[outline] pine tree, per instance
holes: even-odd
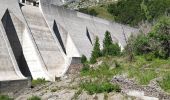
[[[108,31],[105,32],[105,37],[103,41],[103,55],[105,55],[105,56],[109,54],[109,49],[110,47],[113,43],[110,32]]]
[[[110,55],[111,56],[116,56],[120,55],[121,50],[118,44],[119,43],[113,43],[112,38],[110,32],[106,31],[105,36],[103,43],[103,55],[106,56]]]
[[[92,64],[96,63],[96,59],[101,56],[100,46],[99,42],[99,38],[97,36],[95,42],[91,56],[90,61]]]

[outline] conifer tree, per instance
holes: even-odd
[[[112,38],[110,32],[106,31],[105,36],[103,43],[103,55],[106,56],[110,55],[111,56],[116,56],[120,55],[121,50],[118,44],[119,43],[113,43]]]
[[[109,53],[110,44],[111,46],[113,43],[110,32],[108,31],[105,32],[105,37],[103,41],[103,55],[108,55]]]
[[[101,56],[100,46],[99,42],[99,38],[97,36],[95,42],[91,56],[90,61],[92,64],[96,63],[96,59]]]

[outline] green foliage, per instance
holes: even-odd
[[[144,17],[144,12],[143,14],[140,6],[140,5],[142,1],[143,0],[119,0],[118,3],[115,3],[108,5],[108,10],[114,17],[115,15],[115,20],[118,22],[131,25],[134,26],[138,24],[138,22],[142,21],[142,20]]]
[[[120,65],[117,60],[114,60],[115,66],[116,68],[120,67]]]
[[[115,20],[122,23],[132,25],[130,26],[134,26],[138,25],[138,23],[144,20],[152,21],[158,18],[166,13],[169,13],[170,6],[170,0],[120,0],[116,3],[113,3],[109,5],[108,6],[108,10],[114,17],[115,15]]]
[[[162,58],[166,58],[166,60],[169,56],[170,58],[170,40],[169,42],[170,38],[170,30],[169,32],[170,28],[170,17],[166,16],[162,16],[164,17],[161,17],[153,28],[153,31],[148,35],[155,40],[160,43],[159,48],[162,47],[163,49],[163,51],[161,53],[163,52],[164,53]]]
[[[145,35],[146,34],[141,34],[136,37],[137,38],[133,37],[133,39],[128,39],[131,40],[132,40],[130,44],[132,44],[134,54],[138,55],[149,54],[149,53],[154,55],[151,56],[154,57],[166,59],[169,57],[170,57],[170,34],[169,30],[170,24],[170,17],[161,17],[158,21],[153,27],[152,31],[149,33]],[[152,55],[147,55],[150,56]]]
[[[152,19],[156,19],[165,14],[170,7],[170,0],[144,0],[147,7],[150,15]]]
[[[7,95],[0,95],[0,100],[15,100],[11,98]]]
[[[150,14],[150,13],[146,4],[145,5],[145,1],[143,0],[141,4],[141,8],[143,11],[147,20],[150,21],[152,17]]]
[[[93,16],[97,16],[98,14],[95,9],[82,8],[80,8],[79,11],[83,13],[88,14]]]
[[[149,39],[146,35],[142,34],[138,35],[132,42],[133,43],[131,43],[135,54],[138,55],[146,54],[150,52],[151,51],[150,48]]]
[[[85,55],[82,55],[81,60],[82,65],[83,64],[87,62],[87,59]]]
[[[38,85],[45,84],[47,81],[43,78],[39,78],[35,80],[32,80],[32,86],[37,86]]]
[[[37,96],[33,96],[27,99],[28,100],[41,100],[41,98]]]
[[[84,64],[82,69],[81,72],[81,73],[85,73],[84,74],[88,72],[90,70],[90,66],[88,64]]]
[[[163,78],[159,83],[162,89],[163,89],[168,92],[170,92],[170,74],[165,74],[163,77]]]
[[[107,92],[108,93],[113,91],[118,92],[122,91],[121,90],[119,86],[117,85],[112,84],[108,82],[85,82],[81,84],[80,87],[85,90],[91,95],[95,93],[100,93]]]
[[[95,62],[96,64],[97,57],[98,59],[101,55],[100,46],[99,42],[99,38],[97,36],[95,42],[93,49],[90,60],[90,63],[94,64]]]
[[[110,67],[108,63],[104,63],[100,65],[100,67],[99,65],[97,69],[91,68],[88,67],[88,70],[82,70],[81,73],[82,76],[89,76],[93,78],[100,78],[100,79],[108,77],[106,78],[113,78],[111,77],[121,72],[121,66],[117,63],[119,67],[112,69],[110,69]],[[88,64],[87,66],[89,66]]]
[[[144,55],[146,61],[152,61],[155,57],[154,53],[149,53]]]
[[[109,53],[108,54],[112,56],[119,56],[121,54],[121,50],[119,45],[117,44],[119,43],[115,43],[109,46]]]
[[[116,56],[120,55],[120,52],[121,50],[118,44],[117,43],[113,44],[112,38],[110,32],[106,31],[104,40],[103,41],[103,55],[106,56],[110,55],[111,56]]]

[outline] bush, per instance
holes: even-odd
[[[11,98],[7,95],[0,95],[0,100],[15,100]]]
[[[137,55],[141,55],[146,54],[152,51],[150,50],[151,48],[150,49],[149,39],[146,35],[142,34],[138,35],[134,40],[135,41],[131,41],[133,42],[131,43],[134,50],[134,53]]]
[[[103,83],[97,82],[84,82],[86,83],[82,83],[80,86],[81,88],[85,90],[91,95],[95,93],[100,93],[107,92],[108,93],[113,91],[118,92],[122,91],[121,90],[119,86],[117,85],[112,84],[108,82],[101,82]]]
[[[32,80],[32,86],[40,85],[41,84],[45,84],[47,81],[43,78],[39,78],[35,80]]]
[[[27,99],[28,100],[41,100],[41,98],[37,96],[33,96]]]
[[[87,62],[87,59],[85,55],[82,55],[81,60],[82,65],[83,64]]]

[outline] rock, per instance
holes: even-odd
[[[110,93],[108,95],[108,100],[124,100],[124,96],[122,94],[118,94]]]
[[[93,100],[93,96],[89,95],[84,91],[80,94],[82,95],[79,95],[78,100]]]

